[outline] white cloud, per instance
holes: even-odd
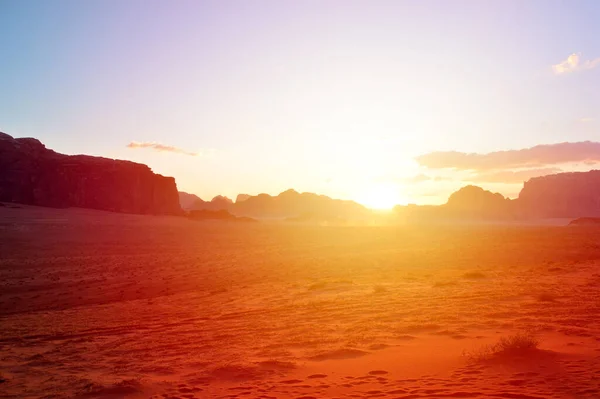
[[[559,63],[552,66],[553,72],[557,75],[592,69],[600,65],[600,57],[594,59],[588,60],[583,61],[580,54],[574,53],[569,55],[565,60]]]

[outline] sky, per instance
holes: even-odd
[[[516,198],[524,181],[534,176],[567,171],[593,169],[600,160],[600,18],[600,1],[557,0],[321,1],[258,1],[0,0],[0,130],[15,137],[37,137],[48,147],[67,154],[88,154],[146,163],[157,173],[175,177],[179,189],[208,199],[220,194],[235,198],[238,193],[275,195],[289,188],[353,200],[381,209],[397,203],[437,204],[445,201],[451,192],[469,183]]]

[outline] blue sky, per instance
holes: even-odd
[[[481,153],[529,148],[539,144],[598,140],[600,125],[600,60],[600,3],[595,1],[264,1],[16,1],[0,0],[0,130],[17,137],[32,135],[60,153],[84,153],[144,162],[159,173],[175,176],[180,188],[207,198],[220,194],[235,196],[238,192],[275,194],[290,187],[368,203],[400,202],[443,203],[448,193],[474,179],[449,167],[439,171],[418,163],[414,158],[437,150]],[[482,186],[514,197],[520,186],[519,182],[477,182]],[[132,141],[180,148],[180,153],[128,146]],[[560,165],[561,170],[581,168],[582,164]],[[565,68],[554,67],[576,54]]]

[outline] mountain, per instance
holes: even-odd
[[[495,193],[485,190],[478,186],[468,185],[451,194],[446,204],[443,206],[446,213],[451,216],[457,218],[486,219],[495,219],[499,220],[512,218],[514,213],[514,206],[510,199],[506,198],[499,193]]]
[[[404,222],[444,223],[478,221],[501,221],[515,219],[514,202],[498,193],[493,193],[476,186],[468,185],[451,194],[445,204],[437,206],[419,206],[415,205],[401,206],[396,206],[394,210],[397,216]]]
[[[312,221],[345,220],[353,220],[368,217],[369,211],[363,206],[355,202],[333,199],[329,197],[312,193],[300,193],[291,189],[281,193],[276,196],[271,196],[267,194],[260,194],[256,196],[251,196],[240,202],[233,204],[231,211],[234,215],[242,216],[280,219],[299,218]]]
[[[178,192],[180,205],[183,210],[187,210],[192,209],[194,204],[198,201],[202,201],[201,198],[193,194],[188,193],[179,191],[181,192]]]
[[[600,170],[593,170],[586,172],[575,172],[563,173],[533,178],[526,182],[517,199],[520,215],[531,218],[565,218],[600,217]]]
[[[0,133],[0,201],[51,207],[78,207],[137,214],[181,214],[175,178],[155,174],[148,166],[133,162],[81,155],[72,156],[61,154],[46,148],[39,140],[32,138],[16,138],[4,133]]]
[[[246,200],[251,197],[250,195],[246,194],[238,194],[235,201],[237,203],[242,202]]]
[[[235,202],[226,197],[217,196],[209,202],[199,199],[188,209],[214,211],[225,210],[238,217],[245,217],[303,221],[340,221],[367,217],[369,212],[366,208],[353,201],[336,200],[326,196],[309,193],[300,193],[290,189],[276,196],[261,194],[254,196],[243,194],[238,195]]]
[[[412,205],[395,207],[396,215],[406,222],[431,222],[461,220],[528,220],[556,218],[589,218],[600,217],[600,170],[594,170],[586,172],[568,172],[532,178],[525,182],[523,187],[516,199],[510,200],[497,193],[492,193],[476,186],[466,186],[451,195],[446,204],[438,206],[420,206]]]

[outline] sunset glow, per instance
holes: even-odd
[[[59,0],[38,3],[34,12],[15,1],[3,1],[0,11],[2,57],[11,61],[0,76],[0,129],[16,137],[34,136],[56,151],[72,154],[81,153],[135,161],[149,165],[155,172],[177,178],[178,188],[209,200],[218,194],[234,198],[240,193],[276,195],[289,188],[387,208],[404,197],[388,187],[401,181],[410,193],[411,203],[443,203],[450,193],[471,182],[508,196],[517,194],[522,184],[511,165],[495,161],[488,167],[463,170],[464,159],[446,155],[447,151],[484,157],[502,151],[522,151],[541,144],[576,143],[598,140],[600,121],[598,91],[593,89],[600,81],[600,44],[595,33],[600,7],[594,1],[583,1],[580,8],[567,2],[519,1],[411,1],[283,2],[271,1],[234,5],[227,1],[191,1],[174,6],[167,1],[79,2]],[[554,171],[589,170],[598,159],[576,150],[571,157],[551,157],[543,163],[516,170],[521,177]],[[373,184],[373,194],[360,190]],[[559,155],[572,149],[555,148]],[[88,136],[103,138],[92,142]]]
[[[396,205],[402,204],[405,205],[406,201],[397,185],[390,183],[378,183],[367,187],[361,195],[357,198],[357,202],[361,203],[371,209],[380,210],[390,210]]]
[[[600,0],[0,0],[0,398],[5,399],[442,399],[600,399]]]

